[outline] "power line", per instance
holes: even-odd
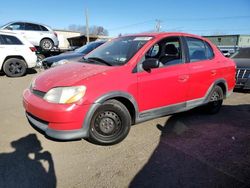
[[[118,30],[130,27],[134,27],[140,25],[142,25],[148,23],[156,21],[154,20],[147,20],[147,21],[136,23],[122,26],[114,28],[108,29],[109,31]]]
[[[147,23],[156,22],[154,21],[158,22],[157,24],[161,26],[161,23],[168,21],[181,21],[185,22],[192,21],[209,21],[224,20],[241,19],[250,18],[250,14],[249,16],[247,15],[243,16],[243,15],[241,16],[231,16],[225,17],[227,16],[221,17],[212,17],[194,18],[167,18],[159,20],[160,19],[152,20],[147,20],[142,22],[126,25],[115,28],[107,29],[110,31],[119,30],[127,28],[134,27],[140,25],[142,25]],[[158,21],[160,21],[160,25],[159,23]],[[160,28],[156,29],[157,30]]]

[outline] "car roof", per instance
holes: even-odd
[[[154,32],[150,33],[146,33],[132,34],[122,36],[120,37],[131,36],[142,36],[157,37],[157,38],[160,37],[164,37],[176,35],[177,36],[187,36],[191,37],[200,38],[204,40],[205,38],[202,37],[197,35],[187,33],[179,32]]]
[[[46,27],[51,28],[51,27],[45,24],[41,23],[34,22],[26,21],[14,21],[10,22],[9,22],[5,24],[4,25],[4,26],[15,23],[27,23],[32,24],[41,25]]]

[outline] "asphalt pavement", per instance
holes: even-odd
[[[223,107],[217,115],[208,115],[198,110],[194,110],[145,122],[132,127],[127,138],[119,144],[112,146],[98,146],[82,140],[67,142],[58,142],[47,139],[31,127],[26,119],[22,105],[22,91],[29,86],[31,79],[38,74],[32,71],[24,77],[18,78],[9,78],[0,74],[0,183],[0,187],[99,187],[188,187],[250,187],[250,93],[234,92],[224,103]]]

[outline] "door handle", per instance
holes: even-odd
[[[216,70],[211,70],[212,77],[213,76],[215,76],[217,72]]]
[[[185,82],[189,79],[189,75],[183,75],[179,76],[179,79],[177,79],[181,82]]]

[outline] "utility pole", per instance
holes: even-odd
[[[156,32],[160,32],[161,27],[161,23],[162,21],[158,19],[154,20],[156,21],[156,26],[155,24]]]
[[[89,29],[88,16],[88,11],[86,7],[85,11],[86,25],[86,31],[87,41],[87,45],[89,42]]]

